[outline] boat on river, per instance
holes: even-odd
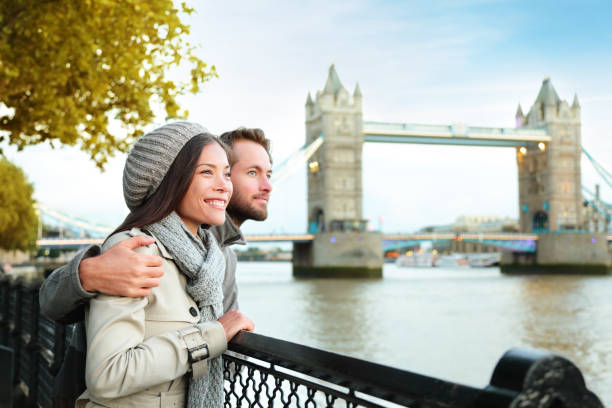
[[[467,258],[469,263],[469,267],[486,267],[499,266],[501,259],[501,253],[479,253],[477,254],[469,254]]]
[[[446,268],[469,267],[491,267],[499,265],[501,258],[501,253],[474,253],[468,254],[462,253],[458,253],[446,255],[438,255],[431,252],[421,252],[398,257],[394,264],[400,267],[439,267]]]
[[[416,253],[411,255],[405,256],[399,256],[395,263],[397,266],[404,267],[433,267],[436,256],[428,251],[423,253]]]
[[[469,266],[468,257],[464,254],[451,254],[449,255],[442,255],[436,258],[433,266],[438,267],[465,267]]]

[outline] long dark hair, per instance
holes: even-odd
[[[192,137],[179,152],[156,191],[138,207],[130,212],[122,223],[111,235],[123,231],[142,227],[159,221],[166,217],[177,207],[187,191],[191,183],[199,157],[202,151],[208,144],[216,142],[223,148],[228,156],[228,160],[231,164],[231,152],[227,146],[216,137],[211,134],[203,133]]]

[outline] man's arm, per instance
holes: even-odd
[[[100,256],[100,246],[91,246],[80,252],[66,265],[53,271],[41,286],[39,299],[42,313],[52,319],[64,323],[72,323],[83,319],[83,310],[82,306],[98,293],[113,295],[133,297],[141,297],[149,295],[151,288],[159,285],[159,278],[164,274],[161,267],[162,259],[157,256],[135,253],[135,248],[153,243],[154,238],[143,236],[137,236],[121,242]]]
[[[42,313],[49,318],[65,324],[72,323],[83,319],[83,306],[95,293],[85,291],[80,283],[78,269],[81,262],[85,259],[96,256],[100,254],[100,247],[97,245],[93,245],[81,251],[67,264],[54,270],[43,282],[40,289],[39,297],[39,301]]]

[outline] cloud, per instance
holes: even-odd
[[[612,94],[610,95],[605,95],[593,96],[581,98],[581,100],[584,104],[584,102],[588,103],[599,102],[612,102]]]

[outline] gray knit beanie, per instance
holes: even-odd
[[[206,128],[196,123],[183,121],[166,124],[140,137],[129,153],[125,165],[123,175],[123,188],[124,198],[128,208],[132,211],[141,205],[144,201],[155,193],[179,152],[190,139],[198,134],[209,133]]]

